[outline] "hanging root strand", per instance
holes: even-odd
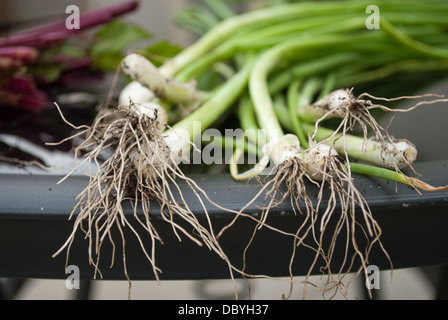
[[[139,104],[131,104],[116,109],[100,112],[91,126],[73,127],[82,130],[66,140],[76,137],[84,137],[83,142],[75,148],[75,155],[84,157],[83,163],[88,163],[91,173],[88,185],[76,198],[77,202],[69,218],[75,217],[73,229],[67,240],[53,256],[60,254],[63,250],[67,250],[67,264],[70,250],[77,234],[80,230],[88,242],[89,263],[95,267],[95,275],[102,275],[99,268],[100,264],[101,250],[105,241],[110,241],[112,248],[111,268],[114,263],[116,244],[113,238],[114,230],[118,230],[122,246],[123,267],[126,278],[130,281],[126,265],[125,240],[126,228],[135,236],[144,254],[151,265],[155,277],[158,282],[161,271],[156,265],[156,242],[164,243],[153,223],[151,211],[156,203],[159,207],[161,219],[171,225],[174,233],[180,242],[183,235],[200,246],[204,245],[215,252],[231,266],[215,237],[203,198],[205,193],[193,180],[185,176],[172,158],[170,150],[160,132],[161,127],[165,127],[164,123],[160,122],[156,109],[146,109]],[[178,181],[183,181],[193,192],[193,196],[202,206],[207,217],[206,222],[202,223],[188,206]],[[128,215],[123,203],[129,203],[133,215]],[[80,166],[76,166],[60,183],[73,174]],[[150,248],[146,248],[149,238]]]
[[[305,158],[305,166],[314,183],[319,183],[319,191],[309,226],[315,246],[316,253],[315,258],[309,269],[306,279],[308,279],[320,258],[324,261],[324,268],[327,272],[327,280],[322,290],[323,295],[329,294],[333,295],[345,287],[345,291],[341,292],[345,297],[348,292],[348,288],[354,277],[344,284],[343,280],[351,273],[355,272],[356,277],[360,272],[367,270],[367,266],[370,252],[374,244],[378,244],[392,265],[390,258],[380,241],[381,231],[380,227],[374,218],[366,201],[357,188],[348,166],[346,158],[335,154],[332,148],[319,144],[309,148],[307,155],[316,159],[315,161]],[[334,254],[339,246],[345,251],[337,271],[334,273]],[[359,243],[365,241],[364,251],[360,249]],[[340,236],[346,232],[345,242],[337,241],[344,238]],[[359,267],[357,271],[353,270],[357,259]],[[304,287],[304,296],[307,291]]]

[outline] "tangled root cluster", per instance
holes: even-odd
[[[95,275],[100,274],[99,262],[104,241],[110,241],[115,252],[115,245],[112,236],[112,228],[118,229],[123,247],[123,260],[125,277],[130,281],[126,267],[126,261],[124,229],[129,228],[137,238],[143,251],[150,263],[157,281],[160,272],[155,263],[155,246],[157,241],[163,243],[162,239],[153,225],[150,218],[151,204],[157,203],[160,208],[161,218],[172,226],[173,231],[180,240],[182,235],[190,239],[200,246],[206,246],[225,260],[227,260],[214,235],[204,202],[205,194],[193,180],[185,176],[172,158],[169,148],[160,132],[165,125],[160,119],[157,107],[142,112],[141,105],[131,103],[129,106],[120,106],[117,110],[100,112],[92,126],[76,127],[81,131],[64,141],[83,136],[85,140],[75,149],[77,156],[84,155],[83,163],[87,162],[92,169],[94,165],[99,169],[91,173],[88,185],[77,197],[77,203],[70,215],[70,219],[76,214],[72,233],[64,244],[55,255],[66,249],[68,260],[70,248],[78,231],[81,229],[89,243],[89,263],[95,266]],[[179,179],[184,181],[193,191],[197,199],[202,205],[207,218],[202,224],[191,211],[183,198],[182,191],[177,183]],[[123,208],[124,201],[130,202],[134,213],[131,218]],[[141,234],[129,218],[135,219],[146,231],[146,235]],[[153,247],[149,250],[144,246],[143,236],[149,236]],[[193,232],[189,232],[176,221],[186,223]],[[141,207],[143,215],[137,213],[138,203]],[[78,167],[69,172],[67,179]],[[105,160],[102,162],[102,154],[106,153]]]
[[[332,92],[322,99],[311,105],[309,107],[322,114],[315,124],[317,128],[320,123],[326,119],[333,117],[342,119],[339,126],[335,132],[339,132],[343,129],[343,132],[353,131],[357,123],[361,128],[365,139],[367,139],[369,129],[372,131],[376,139],[383,141],[390,138],[386,129],[379,125],[374,117],[372,116],[371,111],[376,109],[388,112],[409,112],[421,106],[441,102],[446,102],[448,99],[440,99],[445,96],[434,94],[428,94],[416,96],[405,96],[394,98],[385,98],[373,96],[368,93],[363,93],[356,97],[353,93],[354,88],[349,89],[340,89]],[[389,102],[410,99],[428,98],[429,97],[441,98],[427,101],[421,101],[409,108],[390,108],[372,101],[382,101]]]
[[[331,298],[340,293],[347,297],[351,282],[363,272],[366,272],[370,253],[375,243],[379,245],[390,262],[390,258],[380,242],[381,230],[374,218],[366,201],[355,185],[345,158],[336,154],[332,148],[326,145],[318,144],[307,149],[305,158],[291,157],[279,165],[276,173],[271,179],[264,181],[261,190],[247,205],[252,205],[257,197],[264,196],[264,206],[259,208],[262,216],[258,220],[251,239],[246,247],[245,254],[252,243],[258,230],[264,226],[293,239],[293,249],[289,266],[291,290],[284,298],[290,298],[295,284],[300,283],[304,285],[303,297],[305,298],[308,285],[319,288],[325,298]],[[301,221],[299,226],[294,233],[276,229],[269,225],[267,218],[269,211],[285,201],[290,201],[294,213]],[[304,280],[296,281],[294,277],[293,263],[296,258],[296,250],[299,246],[312,251],[314,256]],[[326,279],[323,286],[312,283],[310,277],[315,274],[316,267],[325,272]],[[343,259],[333,259],[336,251],[340,254],[341,250],[335,247],[342,248],[344,255]],[[317,187],[317,195],[315,199],[309,196]],[[245,210],[247,206],[240,211]]]
[[[346,295],[350,284],[361,272],[366,271],[370,253],[374,244],[379,244],[392,266],[391,262],[380,241],[381,229],[374,218],[366,201],[355,185],[349,168],[346,164],[346,159],[327,151],[322,154],[321,165],[317,168],[320,172],[321,178],[319,182],[319,193],[317,199],[317,203],[314,208],[316,216],[312,218],[311,228],[316,248],[316,255],[312,268],[320,256],[324,261],[327,272],[328,281],[323,289],[324,294],[328,292],[333,296],[339,289],[346,288],[341,294]],[[342,245],[345,252],[344,257],[335,274],[331,266],[336,245],[343,240],[338,239],[346,239]],[[331,239],[328,244],[325,249],[325,239]],[[327,206],[321,209],[324,198]],[[329,190],[329,195],[325,197],[325,190]],[[348,283],[342,282],[349,276]],[[359,240],[363,242],[363,246],[359,246]],[[340,235],[345,232],[345,237]],[[366,241],[362,241],[363,236]],[[357,263],[358,268],[354,267]]]
[[[341,89],[334,91],[309,107],[320,112],[320,116],[315,123],[315,130],[310,139],[314,139],[320,123],[329,118],[335,117],[341,119],[340,123],[330,136],[319,142],[328,143],[334,146],[341,155],[345,156],[348,161],[350,155],[347,149],[347,141],[357,136],[349,135],[358,125],[363,134],[362,145],[353,157],[361,160],[365,160],[379,166],[395,170],[398,174],[403,174],[403,169],[409,169],[417,174],[412,165],[417,158],[417,148],[412,142],[406,139],[397,139],[389,134],[388,129],[381,126],[371,114],[371,110],[381,110],[385,112],[400,113],[409,112],[423,105],[428,105],[441,102],[447,102],[443,95],[433,94],[428,94],[413,96],[403,96],[395,98],[387,98],[377,97],[367,93],[363,93],[357,97],[353,93],[353,89]],[[423,99],[411,107],[407,108],[391,108],[375,102],[379,101],[392,102],[406,99]],[[430,191],[441,190],[427,185],[416,179],[408,179],[409,184],[417,190],[421,189]],[[373,133],[373,137],[368,137],[369,130]],[[350,146],[351,152],[353,152],[353,145]],[[425,98],[434,98],[427,100],[422,100]]]
[[[412,167],[412,158],[406,155],[407,149],[400,150],[401,140],[397,140],[390,136],[385,128],[380,126],[370,112],[373,108],[389,112],[408,112],[422,105],[446,101],[446,99],[436,99],[429,101],[422,101],[407,109],[392,109],[372,102],[372,100],[390,101],[430,97],[443,97],[438,95],[406,96],[393,99],[378,98],[366,93],[356,98],[353,94],[353,89],[335,91],[310,107],[325,110],[315,124],[316,130],[321,122],[330,117],[337,117],[342,120],[332,136],[316,144],[312,142],[309,149],[303,151],[304,156],[289,159],[278,166],[278,172],[263,188],[267,190],[260,227],[265,225],[268,212],[279,203],[289,198],[295,213],[299,212],[303,216],[301,225],[294,236],[294,247],[305,247],[314,251],[314,259],[305,278],[303,294],[305,297],[307,284],[312,284],[309,279],[318,264],[323,263],[319,268],[326,271],[326,280],[323,286],[318,286],[325,297],[332,297],[339,292],[346,296],[350,285],[363,271],[366,275],[370,254],[374,245],[378,245],[389,261],[392,270],[392,262],[380,240],[381,228],[374,218],[366,201],[356,186],[350,170],[349,157],[345,148],[340,156],[333,148],[334,142],[333,138],[344,140],[347,133],[354,130],[357,124],[361,127],[364,137],[363,153],[368,139],[368,131],[372,130],[379,147],[386,149],[381,154],[393,155],[394,169],[399,172],[403,167]],[[317,186],[318,190],[316,198],[313,202],[307,194],[307,181]],[[335,259],[336,247],[344,249],[343,259]],[[292,262],[296,253],[293,249],[290,266],[290,275],[293,280]],[[286,191],[277,197],[282,184],[286,185]],[[418,187],[422,187],[418,179],[413,182]],[[291,279],[291,290],[288,297],[291,296],[294,281]],[[413,145],[405,139],[405,145]],[[313,141],[314,135],[309,139]]]

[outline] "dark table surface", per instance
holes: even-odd
[[[88,178],[83,176],[73,176],[60,185],[56,184],[62,176],[52,175],[0,174],[0,277],[65,279],[66,252],[51,258],[71,233],[73,222],[67,219],[75,203],[74,197],[87,185]],[[356,185],[366,199],[383,232],[381,240],[392,260],[394,269],[448,263],[448,191],[438,192],[418,192],[408,187],[379,179],[355,175]],[[156,263],[162,271],[160,279],[216,279],[229,277],[228,267],[218,256],[205,247],[199,247],[184,236],[180,243],[166,222],[162,221],[155,205],[151,216],[154,226],[164,240],[164,244],[156,244]],[[263,227],[258,233],[247,254],[247,271],[253,274],[264,274],[274,276],[289,276],[288,267],[291,257],[292,239]],[[228,175],[191,175],[215,202],[229,209],[239,209],[261,189],[258,181],[236,182]],[[239,267],[242,262],[242,253],[254,230],[254,222],[250,219],[241,219],[219,239],[230,259]],[[127,268],[131,279],[139,280],[154,279],[152,269],[133,234],[125,230]],[[435,186],[448,184],[448,160],[415,163],[415,168],[423,180]],[[82,278],[91,279],[94,274],[94,267],[88,264],[87,243],[80,233],[72,246],[67,264],[79,266]],[[294,215],[289,202],[285,202],[271,210],[268,220],[269,225],[293,232],[303,217]],[[109,244],[104,244],[100,267],[104,279],[125,280],[121,255],[116,253],[115,264],[110,268],[112,250]],[[314,256],[309,252],[298,250],[293,267],[294,275],[305,275]],[[217,229],[229,223],[234,216],[230,213],[221,211],[211,204],[207,204],[212,221]],[[369,262],[383,269],[390,269],[390,263],[378,246],[372,250]],[[194,200],[189,206],[200,219],[204,219],[203,210]],[[261,198],[245,211],[255,216],[260,212],[256,206],[262,204]],[[131,221],[133,213],[128,206],[125,213]],[[186,200],[193,196],[186,188],[185,194]],[[150,248],[149,238],[143,241]]]

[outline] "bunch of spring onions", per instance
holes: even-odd
[[[418,153],[410,140],[392,138],[376,121],[374,112],[403,112],[413,110],[392,108],[389,104],[397,100],[414,98],[404,82],[395,82],[393,88],[396,94],[389,98],[381,98],[360,90],[370,87],[389,89],[381,81],[418,75],[419,79],[441,80],[448,69],[447,4],[443,1],[313,1],[268,4],[237,15],[223,1],[205,1],[209,7],[194,19],[187,19],[192,12],[187,10],[179,18],[200,36],[196,42],[158,68],[138,53],[129,54],[121,63],[120,69],[133,80],[122,92],[118,108],[102,110],[92,126],[79,127],[74,137],[84,136],[84,141],[76,150],[85,153],[85,161],[98,164],[99,170],[91,176],[90,183],[80,195],[73,233],[61,250],[70,246],[77,230],[87,223],[91,262],[97,266],[102,243],[110,237],[112,228],[130,228],[138,238],[142,237],[127,219],[121,204],[126,199],[143,207],[144,219],[136,217],[152,239],[153,247],[149,252],[140,241],[157,278],[159,270],[155,263],[155,241],[163,238],[152,225],[149,213],[154,202],[159,204],[161,215],[179,237],[185,236],[200,245],[205,245],[226,261],[230,271],[250,276],[234,266],[220,245],[219,237],[238,220],[255,199],[247,199],[248,204],[238,212],[219,207],[194,181],[184,174],[179,163],[194,147],[192,141],[206,129],[212,127],[233,109],[239,120],[238,126],[244,131],[255,130],[263,132],[261,137],[249,136],[248,144],[237,143],[229,173],[238,181],[266,174],[265,167],[272,165],[258,195],[265,198],[267,204],[257,222],[257,229],[267,226],[269,210],[280,201],[289,201],[303,224],[292,237],[296,245],[313,248],[317,260],[321,258],[328,273],[328,282],[323,292],[334,292],[343,287],[343,280],[352,272],[354,277],[365,271],[372,245],[380,245],[381,230],[361,192],[357,191],[354,173],[376,176],[424,190],[437,191],[446,188],[429,186],[422,181],[405,175],[402,170],[411,167]],[[217,235],[207,214],[206,200],[236,218]],[[203,206],[206,218],[204,223],[193,215],[178,183],[183,179]],[[346,232],[346,258],[336,274],[331,269],[334,248],[341,232]],[[239,172],[236,162],[245,151],[257,153],[260,162],[246,172]],[[439,96],[428,94],[415,107],[446,100]],[[317,204],[306,191],[310,183],[319,187]],[[363,234],[368,239],[366,248],[360,248],[357,237]],[[365,9],[373,4],[381,11],[374,17]],[[176,222],[180,219],[194,229],[192,234]],[[194,131],[194,122],[201,122],[201,132]],[[99,161],[105,150],[110,154],[104,162]],[[332,239],[329,248],[322,245],[327,238]],[[352,270],[356,260],[361,267]]]

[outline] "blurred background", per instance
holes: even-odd
[[[445,104],[430,106],[431,112],[424,108],[420,108],[409,114],[402,114],[392,121],[390,132],[397,137],[405,136],[415,143],[420,151],[418,160],[448,159],[448,112]],[[76,4],[83,11],[121,2],[120,0],[19,0],[0,0],[0,28],[7,31],[11,28],[24,28],[50,20],[66,17],[65,10],[68,5]],[[212,299],[233,298],[233,289],[230,280],[211,280],[209,281],[164,281],[160,288],[153,281],[137,281],[132,283],[132,299]],[[153,34],[155,39],[167,39],[181,46],[185,46],[194,41],[194,36],[177,26],[171,18],[178,9],[195,2],[191,0],[143,0],[139,10],[126,15],[124,19],[138,24]],[[396,270],[391,284],[389,271],[382,272],[381,289],[377,292],[379,299],[434,299],[436,295],[435,288],[430,280],[438,275],[437,268],[426,270],[419,268]],[[77,293],[66,289],[64,280],[29,279],[25,283],[14,299],[72,299]],[[127,281],[98,281],[90,285],[89,299],[127,299],[128,285]],[[280,299],[281,295],[288,292],[289,286],[281,281],[265,280],[252,281],[252,299]],[[351,297],[355,299],[364,297],[362,280],[359,280],[352,288]],[[446,82],[433,88],[432,93],[448,93]],[[245,282],[240,282],[242,299],[248,297]],[[320,299],[319,293],[309,290],[308,295],[309,299]],[[422,122],[431,123],[425,130],[425,136],[420,129]],[[293,291],[300,297],[300,288],[296,287]],[[7,283],[9,279],[0,279],[1,283]],[[390,118],[384,120],[384,124],[389,124]],[[429,143],[425,137],[433,137]]]

